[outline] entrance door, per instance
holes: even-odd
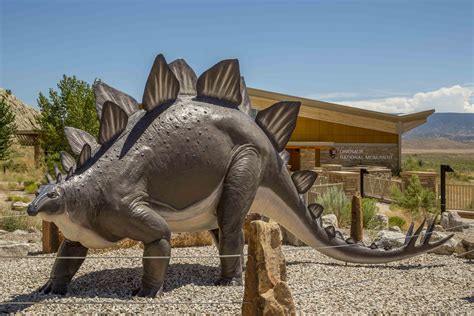
[[[286,149],[289,153],[289,164],[291,168],[290,169],[291,171],[295,171],[300,170],[300,149],[298,148],[297,148]]]

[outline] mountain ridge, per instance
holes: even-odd
[[[39,112],[33,108],[27,105],[19,99],[9,91],[2,88],[0,88],[0,99],[5,99],[6,103],[10,105],[15,115],[15,123],[17,127],[17,130],[32,130],[37,128],[36,118],[39,114]]]
[[[403,139],[426,138],[443,138],[460,142],[474,142],[474,113],[434,113],[428,118],[426,123],[410,131],[403,135]]]

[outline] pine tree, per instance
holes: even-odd
[[[10,152],[10,147],[13,141],[13,137],[16,130],[15,115],[11,107],[3,97],[0,100],[0,160],[4,160],[8,159]]]

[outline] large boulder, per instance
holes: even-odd
[[[447,211],[442,213],[441,220],[441,226],[447,231],[463,231],[463,224],[462,219],[456,211]]]
[[[405,240],[405,234],[399,232],[387,230],[382,230],[380,231],[379,231],[374,241],[376,245],[380,248],[386,249],[390,249],[399,247],[403,245]]]
[[[468,259],[474,259],[474,242],[463,239],[461,241],[457,243],[456,248],[456,252],[460,257]]]
[[[26,243],[21,242],[9,241],[0,241],[0,256],[25,256],[27,255],[29,250],[30,250],[30,246]]]
[[[377,214],[373,216],[371,220],[371,226],[372,224],[374,228],[384,230],[382,229],[387,229],[389,225],[389,218],[387,215],[381,214]]]
[[[251,222],[250,226],[248,252],[248,258],[245,276],[245,283],[244,296],[242,310],[242,315],[291,315],[296,313],[295,306],[287,282],[286,262],[281,249],[281,235],[278,223],[267,223],[260,220]]]
[[[336,215],[334,214],[326,214],[328,215],[324,215],[320,218],[322,218],[322,223],[323,227],[332,226],[333,226],[336,228],[338,228],[338,220]]]
[[[429,251],[429,253],[432,253],[440,255],[452,255],[456,250],[457,241],[453,238],[449,240],[441,246],[433,250]],[[448,236],[447,234],[441,232],[435,231],[433,231],[430,240],[430,242],[432,242],[440,240]],[[425,237],[426,230],[423,230],[420,235],[419,240],[422,241]]]

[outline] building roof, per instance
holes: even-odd
[[[427,118],[434,113],[434,110],[430,110],[414,113],[402,115],[391,114],[357,108],[349,106],[332,103],[267,91],[253,88],[248,88],[248,93],[250,97],[253,107],[260,110],[266,108],[279,101],[300,101],[302,105],[300,111],[299,116],[335,123],[370,129],[397,134],[402,134],[426,122]]]

